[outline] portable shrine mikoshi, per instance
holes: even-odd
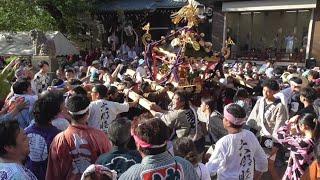
[[[161,39],[157,41],[153,41],[151,35],[149,34],[150,24],[145,25],[142,29],[146,31],[142,38],[142,41],[145,46],[145,62],[151,74],[150,79],[162,85],[167,82],[171,82],[177,86],[194,88],[198,91],[201,91],[202,84],[208,71],[213,70],[214,72],[218,70],[217,65],[223,63],[224,59],[221,63],[221,57],[226,58],[231,54],[228,48],[223,48],[223,52],[214,53],[212,49],[212,43],[204,41],[204,33],[198,32],[196,28],[201,21],[203,16],[201,15],[198,7],[199,3],[193,0],[189,0],[189,4],[183,7],[171,16],[174,24],[178,24],[182,21],[186,22],[187,26],[181,28],[176,31],[172,30],[169,35],[161,37]],[[201,73],[203,77],[200,76]]]

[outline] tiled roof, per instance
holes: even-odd
[[[157,3],[157,8],[178,8],[182,7],[188,3],[188,0],[158,0]]]
[[[104,2],[99,4],[98,6],[98,10],[101,11],[108,11],[125,10],[129,11],[142,10],[156,9],[163,8],[178,8],[182,7],[188,3],[188,0],[113,0],[115,1]]]

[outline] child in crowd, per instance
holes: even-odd
[[[182,137],[182,138],[177,139],[174,144],[174,154],[177,156],[183,157],[184,158],[193,164],[195,170],[200,179],[201,180],[211,180],[210,175],[207,169],[203,163],[201,163],[201,156],[200,158],[197,152],[196,147],[192,140],[186,137]]]
[[[250,98],[249,94],[247,90],[243,88],[239,88],[239,90],[238,88],[234,97],[234,103],[238,104],[239,105],[245,109],[247,116],[249,116],[251,112],[252,108],[252,100]]]
[[[290,152],[290,156],[287,169],[282,179],[300,179],[308,167],[314,159],[313,150],[316,142],[319,138],[320,126],[318,125],[318,121],[314,115],[308,113],[301,116],[295,116],[287,121],[285,126],[280,127],[277,133],[278,142],[285,146]]]

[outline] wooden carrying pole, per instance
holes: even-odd
[[[161,90],[160,91],[164,89],[164,87],[160,85],[155,82],[150,80],[151,79],[143,78],[143,80],[150,83],[153,89],[157,90]],[[135,73],[135,71],[130,69],[127,69],[126,74],[132,77],[134,77]],[[169,91],[167,91],[167,93],[170,99],[172,99],[174,94],[173,92]]]
[[[126,94],[128,94],[128,97],[134,101],[140,100],[138,101],[139,105],[140,105],[151,112],[152,114],[155,113],[152,109],[151,111],[151,104],[154,104],[145,98],[141,96],[133,91],[128,89],[124,89],[123,92]]]

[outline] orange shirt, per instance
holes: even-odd
[[[54,139],[51,145],[48,160],[48,164],[46,178],[48,180],[56,180],[61,179],[75,180],[80,179],[82,174],[89,165],[94,164],[97,159],[101,154],[106,153],[110,151],[112,147],[110,142],[107,136],[104,132],[97,129],[92,128],[86,125],[70,125],[66,130],[58,134]]]
[[[302,176],[302,180],[320,180],[320,166],[318,162],[317,161],[316,159],[314,162],[313,160],[313,162],[305,172],[306,173]]]

